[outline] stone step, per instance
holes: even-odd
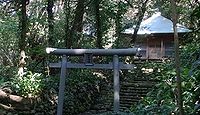
[[[135,104],[137,103],[127,104],[123,103],[125,104],[120,104],[120,107],[126,108],[124,107],[129,108]]]
[[[120,90],[120,94],[126,94],[124,95],[133,94],[147,94],[148,92],[148,90],[130,90],[128,91],[124,90]]]
[[[120,103],[133,103],[138,102],[142,99],[133,99],[129,100],[120,100]]]
[[[155,84],[148,82],[150,83],[139,82],[141,83],[135,82],[136,83],[130,82],[132,83],[128,82],[130,83],[126,82],[125,83],[121,83],[121,86],[128,87],[153,87],[154,85]]]
[[[151,88],[143,87],[136,87],[132,86],[126,87],[122,86],[121,85],[120,90],[147,90]]]
[[[134,99],[120,99],[120,103],[130,103],[128,102],[133,103],[134,101],[134,103],[139,101],[143,98],[137,98],[139,99],[136,98]]]
[[[137,104],[141,99],[147,95],[147,94],[157,81],[147,77],[135,77],[129,78],[131,77],[120,80],[120,111],[129,111],[130,107]],[[101,91],[99,96],[100,96],[99,100],[98,98],[95,105],[91,107],[91,111],[89,111],[82,115],[93,115],[113,110],[113,103],[114,99],[113,92],[113,83],[105,83],[107,84],[103,84],[100,88]]]
[[[130,78],[128,80],[128,78],[120,81],[125,81],[123,82],[127,81],[130,82],[128,81],[135,82],[150,82],[148,81],[153,82],[159,82],[159,81],[151,78],[137,77],[138,78],[134,77],[136,78]]]
[[[91,107],[92,110],[106,110],[110,108],[111,106],[112,108],[112,104],[108,104],[107,102],[107,104],[105,103],[103,104],[98,104]]]
[[[129,110],[129,108],[122,106],[120,106],[120,110],[124,111],[125,110]]]
[[[136,95],[147,94],[148,92],[148,90],[128,90],[130,91],[122,90],[124,91],[120,91],[120,95],[129,95],[130,94],[132,96]]]
[[[153,83],[152,83],[149,81],[143,82],[145,81],[139,81],[135,82],[137,81],[132,82],[134,81],[130,81],[128,82],[123,82],[121,83],[120,98],[120,106],[122,107],[129,108],[134,105],[138,103],[142,98],[143,97],[145,97],[149,90],[149,89],[153,87]]]
[[[135,97],[140,97],[141,98],[147,96],[145,94],[139,95],[138,94],[136,95],[132,94],[132,96],[128,95],[120,95],[120,99],[135,99]]]
[[[123,87],[122,85],[121,89],[122,91],[125,90],[147,90],[151,88],[141,87],[134,87],[132,86],[128,87]]]
[[[136,99],[145,97],[146,96],[138,95],[130,95],[132,96],[128,95],[120,95],[120,98],[123,99]]]
[[[120,107],[119,111],[122,111],[120,112],[125,111],[129,111],[129,110],[131,106],[136,104],[137,103],[130,104],[132,105],[128,104],[121,104],[120,102]],[[112,107],[110,111],[113,111],[113,105]],[[109,115],[110,115],[110,114],[109,113]]]

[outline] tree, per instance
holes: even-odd
[[[69,36],[69,32],[70,28],[68,27],[70,27],[69,23],[70,11],[70,0],[66,0],[64,3],[64,7],[65,21],[64,20],[65,29],[64,27],[65,33],[65,46],[66,48],[70,48],[72,45],[71,41],[72,43],[72,41],[70,37]]]
[[[121,32],[123,31],[123,25],[127,23],[123,22],[124,17],[125,19],[124,14],[126,13],[129,6],[124,0],[124,2],[120,0],[118,0],[116,1],[116,5],[115,8],[116,6],[114,21],[115,19],[115,34],[116,32],[115,36],[116,38],[115,43],[117,48],[120,47],[124,47],[124,46],[123,42],[122,42],[124,38],[121,36]]]
[[[134,43],[136,38],[137,38],[137,33],[139,29],[141,23],[143,19],[144,15],[146,11],[146,8],[148,0],[143,1],[143,0],[141,1],[141,5],[142,4],[140,8],[139,6],[139,10],[137,16],[138,18],[136,22],[136,27],[134,28],[134,32],[132,36],[131,37],[132,41],[130,42]]]
[[[177,99],[179,110],[179,114],[182,115],[184,114],[183,106],[182,97],[181,80],[180,69],[180,63],[179,48],[179,42],[178,38],[177,25],[177,19],[178,21],[176,6],[176,1],[172,0],[171,0],[172,16],[173,24],[174,36],[175,56],[176,73],[176,75],[177,89],[177,93],[178,99]]]
[[[96,12],[95,10],[96,24],[96,29],[97,39],[96,44],[97,48],[103,48],[102,43],[102,32],[101,21],[100,10],[99,12],[100,8],[100,4],[101,0],[96,0],[95,3]]]
[[[80,41],[79,40],[80,35],[79,37],[78,34],[82,33],[83,25],[83,20],[85,5],[85,0],[78,0],[78,2],[76,8],[74,16],[75,15],[72,25],[72,26],[70,30],[70,32],[67,42],[68,46],[67,44],[67,48],[72,48],[73,46],[73,43],[74,43],[78,43],[76,44],[76,48],[78,46]],[[73,42],[72,44],[72,40]]]
[[[48,40],[49,45],[51,46],[55,45],[54,44],[53,40],[54,42],[53,37],[54,28],[53,24],[54,26],[53,20],[54,22],[53,12],[54,0],[48,0],[47,13],[48,11],[48,28],[49,26],[48,30],[49,28],[48,35],[49,39]]]
[[[21,29],[20,33],[20,37],[18,45],[19,44],[20,57],[19,60],[19,69],[18,74],[22,76],[23,74],[23,70],[26,63],[25,61],[26,55],[25,56],[26,41],[27,25],[27,16],[26,11],[27,11],[26,7],[28,2],[30,1],[27,0],[21,0],[20,2],[21,6],[20,17],[20,31]]]

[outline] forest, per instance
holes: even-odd
[[[141,38],[138,33],[142,21],[150,17],[157,12],[173,22],[173,33],[169,33],[173,40],[173,56],[169,58],[165,58],[152,60],[146,59],[140,59],[139,55],[133,56],[120,57],[119,60],[126,64],[134,64],[136,68],[128,70],[120,70],[120,107],[119,111],[113,111],[113,70],[99,69],[67,69],[68,74],[66,78],[66,84],[64,98],[63,115],[162,115],[200,115],[200,0],[0,0],[0,115],[52,115],[57,113],[58,98],[60,77],[60,69],[50,68],[48,63],[61,61],[61,56],[51,55],[46,52],[46,47],[72,49],[124,49],[136,47],[135,41]],[[112,57],[106,56],[92,56],[93,63],[99,64],[112,62]],[[190,32],[181,35],[177,30],[177,24],[181,24],[188,28]],[[66,58],[71,62],[83,63],[83,57],[70,56]],[[124,30],[132,27],[134,31],[128,38],[123,34]],[[166,37],[168,34],[162,34]],[[149,36],[145,34],[143,37]]]

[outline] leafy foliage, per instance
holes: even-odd
[[[174,64],[173,62],[166,62],[168,63],[157,64],[153,64],[154,68],[158,68],[162,71],[158,74],[154,74],[155,78],[159,80],[159,81],[155,86],[151,92],[149,92],[145,98],[141,100],[140,104],[138,106],[132,107],[132,111],[139,115],[154,114],[169,114],[173,113],[177,114],[177,104],[176,97],[177,99],[176,82],[176,74],[174,68],[173,70]],[[200,72],[198,68],[199,66],[198,62],[199,62],[198,58],[195,56],[199,57],[198,51],[199,47],[199,46],[195,45],[191,45],[189,44],[183,48],[181,54],[181,58],[182,84],[182,92],[184,107],[185,113],[190,114],[198,114],[199,109],[199,91],[200,87],[199,86],[199,82]]]
[[[43,75],[39,73],[33,73],[30,71],[26,72],[23,76],[15,76],[17,77],[13,78],[13,82],[12,83],[14,84],[12,84],[15,91],[19,94],[26,97],[30,97],[38,95],[40,92],[41,94],[42,89],[43,89],[45,84],[44,81]]]
[[[99,84],[100,79],[97,76],[93,75],[91,71],[87,70],[80,69],[75,71],[70,71],[69,79],[67,79],[67,84],[66,96],[65,101],[66,99],[65,108],[65,112],[71,114],[76,114],[82,112],[83,112],[91,107],[95,100],[95,98],[98,94],[98,90],[97,87]]]

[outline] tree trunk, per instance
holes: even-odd
[[[54,22],[53,24],[54,19],[53,14],[53,9],[52,11],[54,4],[54,0],[48,0],[47,13],[48,11],[48,30],[49,28],[48,35],[48,39],[49,37],[48,42],[50,47],[52,47],[54,44],[53,40],[54,42],[53,38],[54,26],[53,27]]]
[[[24,98],[20,96],[14,95],[7,93],[0,89],[0,109],[9,110],[7,111],[22,110],[30,110],[30,106],[31,106],[33,100],[32,99]]]
[[[101,27],[102,29],[101,24],[101,20],[99,8],[100,8],[100,0],[96,0],[95,2],[95,6],[96,12],[95,11],[96,25],[96,30],[97,40],[96,47],[99,48],[103,48],[102,43],[102,32]]]
[[[70,10],[70,0],[66,0],[64,4],[64,8],[65,18],[65,29],[64,27],[65,31],[65,46],[66,48],[70,48],[72,45],[72,41],[70,37],[69,38],[70,34],[69,32],[70,32],[69,24]]]
[[[144,0],[146,1],[142,2],[142,5],[140,9],[139,10],[138,15],[138,19],[136,23],[136,27],[134,28],[134,32],[132,36],[131,37],[131,42],[133,45],[137,37],[137,33],[138,31],[143,18],[146,11],[146,7],[148,0]]]
[[[78,41],[79,43],[79,38],[76,37],[80,37],[77,35],[82,32],[83,26],[83,20],[84,10],[84,6],[85,0],[78,0],[77,6],[75,12],[75,18],[74,18],[72,27],[70,31],[70,37],[68,37],[67,44],[68,44],[67,47],[70,48],[73,46],[72,40],[75,44],[76,42],[76,46],[80,45],[79,44]]]
[[[174,38],[175,54],[175,58],[176,74],[177,90],[178,95],[177,102],[178,102],[179,114],[182,115],[184,114],[183,106],[182,97],[181,82],[180,67],[180,63],[179,48],[179,42],[178,37],[177,26],[176,26],[178,18],[177,16],[176,5],[176,1],[172,0],[171,0],[172,16],[173,24],[174,34]]]
[[[21,36],[19,40],[19,48],[20,52],[19,65],[19,69],[18,73],[20,76],[24,74],[23,73],[24,67],[26,63],[25,60],[26,56],[25,53],[26,41],[27,25],[27,21],[26,8],[26,4],[27,0],[23,0],[19,1],[21,2],[21,11],[20,20],[20,24]]]
[[[120,39],[121,37],[120,34],[121,36],[122,26],[122,22],[121,24],[122,20],[122,12],[120,8],[120,0],[118,3],[117,9],[117,13],[115,18],[116,32],[116,48],[118,48],[120,44],[120,40],[121,41]]]

